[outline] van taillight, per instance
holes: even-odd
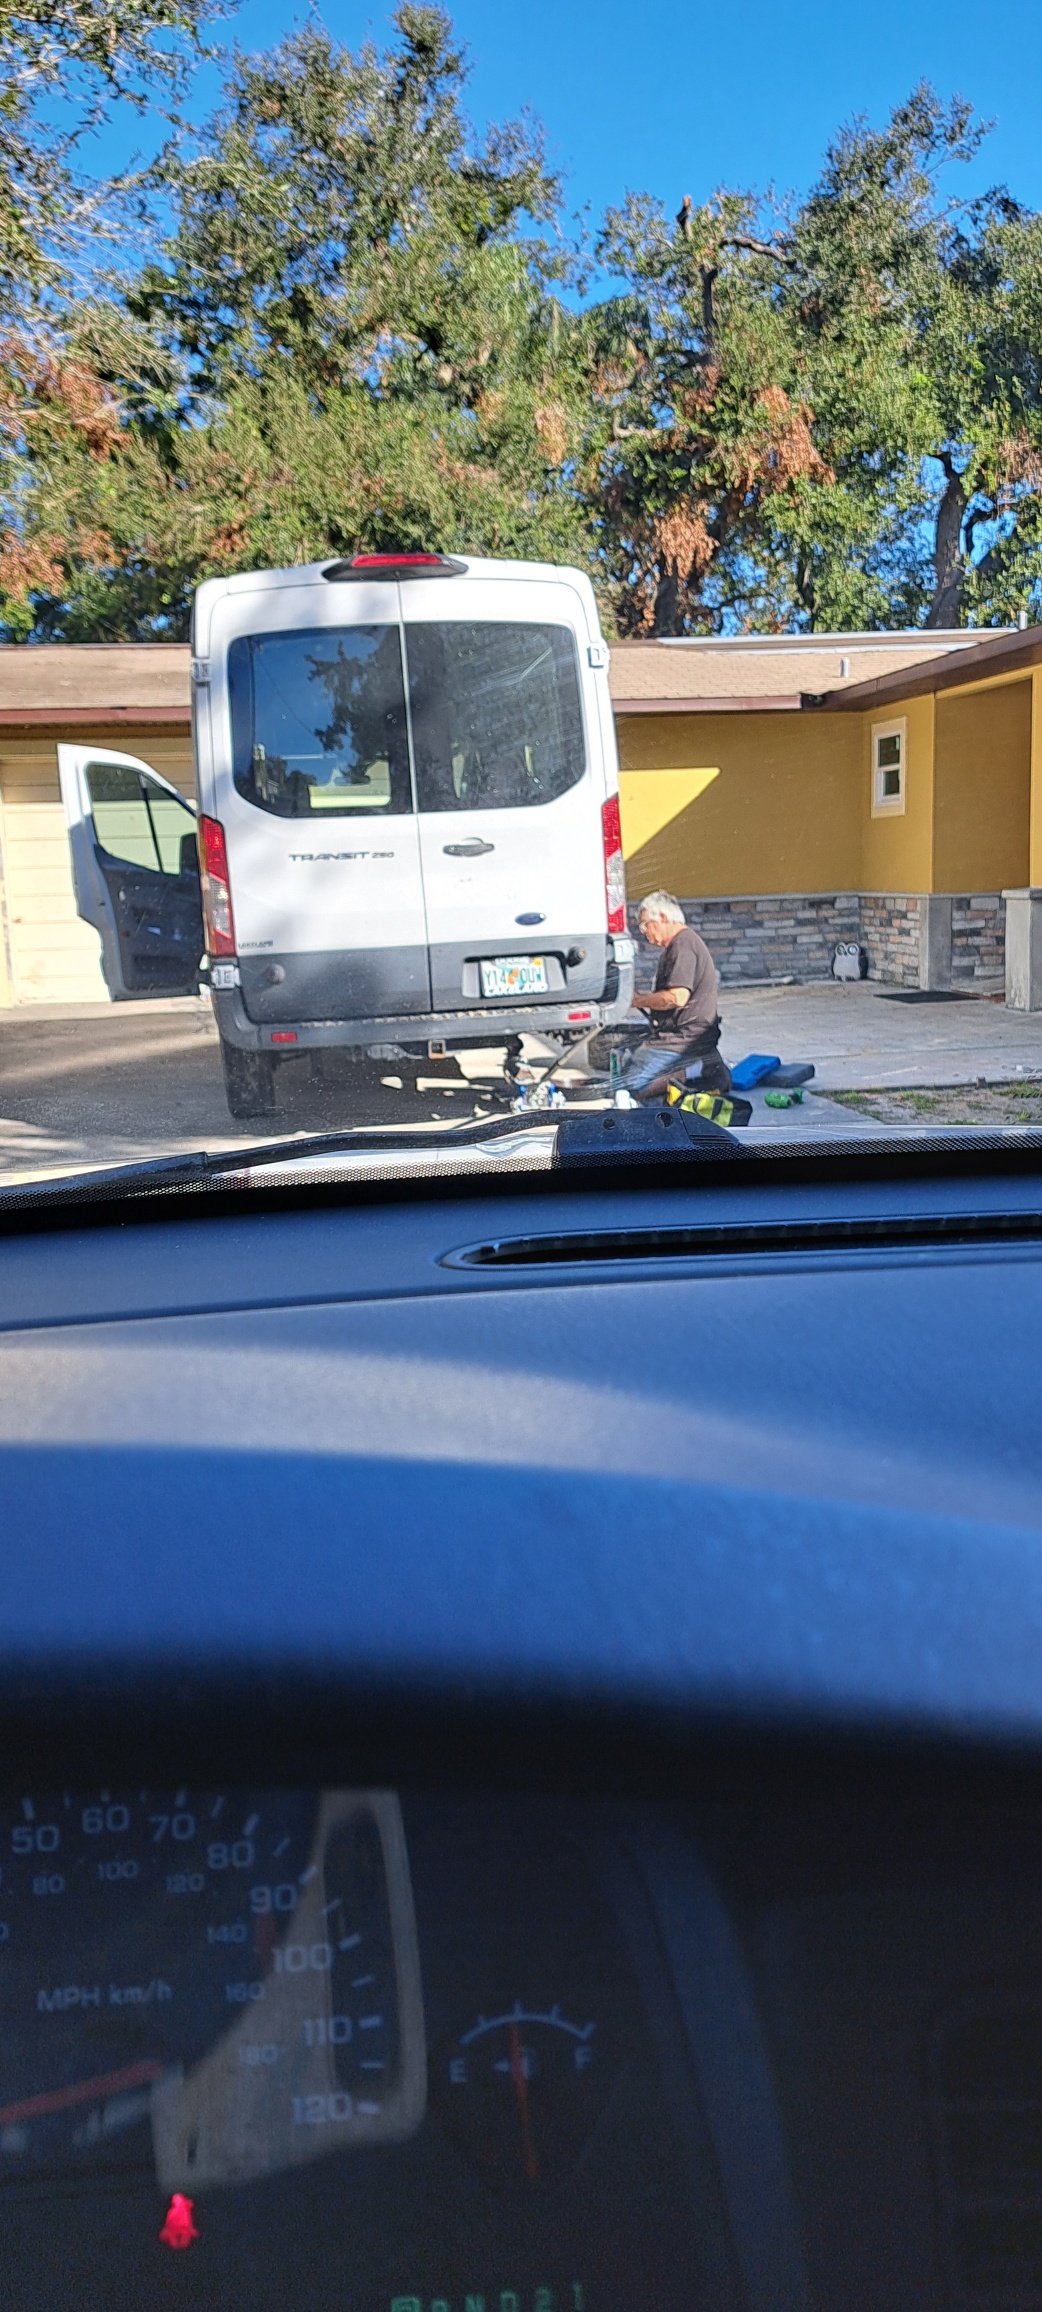
[[[429,551],[394,551],[390,552],[362,553],[341,559],[325,567],[322,574],[327,581],[337,583],[353,580],[387,580],[447,577],[466,574],[467,564],[458,558]]]
[[[607,926],[609,934],[624,933],[626,929],[626,895],[619,798],[617,793],[608,798],[602,806],[602,822],[607,913]]]
[[[380,572],[402,568],[428,568],[441,566],[443,558],[438,554],[426,552],[386,553],[358,554],[350,558],[352,568],[362,572]]]
[[[218,821],[201,815],[199,821],[199,836],[201,891],[208,954],[215,958],[233,957],[236,953],[224,829]]]

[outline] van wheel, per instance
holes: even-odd
[[[272,1055],[260,1052],[242,1050],[221,1039],[221,1053],[227,1104],[232,1118],[239,1119],[272,1115],[275,1111],[275,1061]]]

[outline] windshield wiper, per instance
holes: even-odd
[[[356,1128],[247,1143],[216,1151],[201,1150],[79,1172],[0,1183],[0,1213],[190,1192],[210,1188],[262,1188],[410,1176],[409,1158],[425,1172],[484,1169],[482,1156],[505,1175],[513,1158],[523,1167],[598,1174],[605,1169],[724,1161],[729,1170],[736,1159],[761,1169],[789,1160],[890,1176],[941,1158],[944,1171],[991,1168],[998,1157],[1017,1170],[1042,1166],[1042,1128],[957,1126],[883,1132],[867,1141],[851,1136],[730,1130],[675,1109],[529,1111],[438,1128]]]
[[[339,1155],[360,1159],[411,1157],[429,1163],[432,1156],[451,1159],[461,1152],[495,1150],[505,1159],[526,1144],[545,1143],[545,1163],[567,1168],[671,1157],[717,1156],[741,1153],[732,1134],[678,1110],[608,1110],[534,1110],[425,1130],[421,1127],[372,1129],[362,1127],[247,1143],[217,1151],[199,1150],[4,1185],[0,1181],[0,1212],[54,1203],[91,1203],[121,1197],[182,1192],[219,1185],[246,1186],[301,1172]]]
[[[558,1119],[535,1110],[529,1117],[523,1114],[446,1126],[433,1133],[420,1128],[382,1129],[354,1128],[259,1141],[214,1151],[202,1149],[72,1173],[22,1179],[7,1186],[0,1180],[0,1211],[54,1200],[82,1202],[216,1185],[225,1180],[237,1185],[245,1176],[279,1167],[303,1168],[313,1159],[345,1154],[430,1155],[432,1150],[480,1146],[541,1131],[549,1137]]]

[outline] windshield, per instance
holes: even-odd
[[[682,41],[668,59],[620,20],[594,48],[574,4],[505,57],[498,23],[396,15],[365,40],[271,0],[262,40],[232,0],[235,41],[193,81],[210,2],[145,0],[130,79],[107,44],[26,54],[7,89],[21,144],[0,285],[5,402],[0,551],[0,1187],[182,1157],[216,1162],[284,1142],[369,1171],[544,1164],[682,1137],[771,1161],[989,1142],[1030,1149],[1042,1125],[1042,210],[1026,15],[959,96],[939,16],[912,2],[894,38],[823,55],[802,0],[785,37],[756,0],[741,102],[705,104],[732,68],[723,19],[701,29],[720,66],[715,84]],[[126,231],[117,89],[138,108],[140,238]],[[175,82],[192,128],[175,167],[167,144]]]

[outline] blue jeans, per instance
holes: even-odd
[[[677,1050],[662,1046],[648,1050],[641,1046],[628,1067],[624,1066],[622,1072],[627,1089],[637,1094],[658,1077],[675,1070],[681,1056]],[[691,1064],[701,1075],[702,1062],[696,1061]]]

